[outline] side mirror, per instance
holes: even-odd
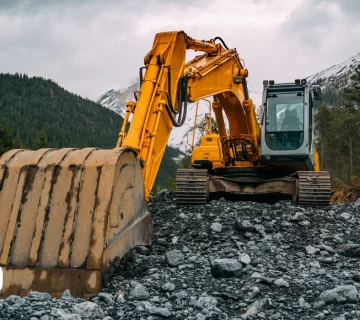
[[[318,101],[321,100],[322,100],[322,92],[320,87],[314,87],[316,88],[312,88],[313,99]]]

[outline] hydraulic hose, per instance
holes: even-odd
[[[168,87],[167,98],[168,102],[165,106],[171,121],[174,126],[178,127],[182,126],[186,119],[187,111],[187,105],[188,99],[187,88],[189,79],[189,75],[186,75],[180,78],[178,85],[178,110],[175,110],[172,101],[170,93],[171,91],[171,74],[170,67],[166,67],[168,68]],[[179,115],[177,121],[172,113]]]
[[[213,41],[220,40],[223,45],[224,46],[226,50],[230,50],[229,49],[221,37],[214,37],[216,38],[212,39]]]
[[[164,67],[168,69],[168,87],[167,98],[170,109],[172,113],[177,114],[181,111],[180,107],[179,105],[178,111],[175,110],[172,103],[171,94],[170,95],[171,91],[171,70],[169,66]],[[178,91],[179,97],[181,94],[181,90]],[[179,84],[179,88],[177,89],[180,89],[181,77]],[[180,98],[179,99],[180,101]]]

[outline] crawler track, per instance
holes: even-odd
[[[178,169],[176,177],[176,203],[184,205],[203,204],[207,203],[209,198],[208,185],[208,175],[206,169]]]
[[[299,171],[297,174],[298,181],[297,192],[297,202],[300,206],[321,208],[329,205],[331,196],[331,186],[329,173],[325,171],[315,172]],[[176,177],[176,203],[182,205],[193,205],[204,204],[209,201],[209,194],[208,173],[206,169],[178,169]]]
[[[301,171],[297,172],[298,178],[298,201],[299,205],[303,206],[316,207],[324,207],[330,205],[331,192],[331,188],[330,177],[327,171],[311,172]]]

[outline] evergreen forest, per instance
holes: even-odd
[[[120,115],[90,100],[69,92],[51,80],[38,77],[29,77],[25,74],[0,74],[0,155],[11,149],[18,148],[26,148],[36,150],[40,148],[51,147],[57,148],[72,147],[78,148],[89,147],[97,147],[106,149],[115,147],[123,119]],[[153,188],[157,190],[166,188],[178,165],[170,158],[179,155],[178,149],[167,147],[157,178]]]
[[[315,115],[315,119],[317,135],[317,141],[316,146],[319,154],[321,169],[329,171],[332,181],[333,188],[340,188],[344,186],[353,186],[360,185],[360,64],[350,78],[350,83],[342,92],[342,101],[333,106],[322,104],[317,111]]]

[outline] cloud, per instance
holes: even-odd
[[[301,43],[309,47],[320,47],[322,44],[322,39],[329,31],[329,25],[332,20],[335,25],[338,20],[336,12],[333,7],[323,2],[314,0],[309,2],[308,5],[301,5],[289,15],[289,17],[283,25],[282,30],[286,33],[297,36]]]
[[[309,75],[315,73],[332,65],[342,62],[360,51],[360,44],[357,40],[360,36],[360,12],[352,12],[351,16],[357,16],[357,23],[348,17],[351,1],[319,0],[309,0],[302,3],[289,14],[287,19],[283,24],[279,33],[282,44],[286,43],[289,48],[288,57],[303,66],[303,70]],[[348,2],[347,7],[344,2]]]
[[[138,76],[138,68],[143,65],[143,58],[151,48],[156,32],[183,30],[193,37],[200,39],[208,39],[218,36],[224,39],[228,46],[237,50],[249,70],[251,85],[261,92],[262,80],[271,78],[280,81],[285,81],[315,73],[335,63],[339,63],[360,51],[360,43],[353,40],[360,38],[359,24],[350,19],[360,18],[357,1],[313,0],[294,1],[272,0],[244,0],[240,1],[220,0],[89,0],[77,1],[71,0],[14,0],[0,2],[0,72],[19,72],[53,79],[68,90],[89,98],[95,99],[108,90],[121,88]]]
[[[340,0],[342,1],[336,0],[322,0],[326,3],[329,3],[338,7],[342,12],[344,14],[348,17],[353,17],[352,21],[356,23],[356,24],[360,24],[360,1],[356,0]]]

